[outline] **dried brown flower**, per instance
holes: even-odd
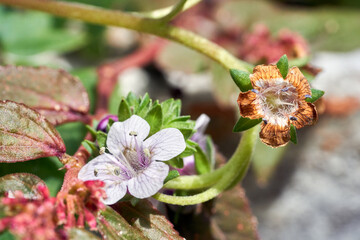
[[[311,97],[311,91],[309,83],[300,71],[298,67],[294,67],[290,68],[287,77],[284,79],[276,65],[259,65],[254,68],[253,74],[249,75],[253,89],[249,91],[240,93],[238,98],[238,102],[241,116],[252,119],[258,119],[262,117],[263,121],[261,125],[260,138],[264,143],[272,147],[285,146],[290,139],[290,125],[292,124],[298,129],[308,125],[314,124],[317,120],[317,112],[313,104],[305,101],[306,98]]]

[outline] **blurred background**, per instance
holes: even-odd
[[[298,144],[272,150],[259,142],[250,171],[243,183],[253,214],[257,217],[259,238],[267,240],[303,239],[326,240],[357,240],[360,235],[360,112],[360,1],[342,0],[282,0],[274,1],[256,0],[203,0],[200,4],[180,15],[174,21],[175,25],[191,30],[221,45],[236,56],[253,64],[272,63],[277,61],[283,54],[287,54],[292,63],[300,66],[313,87],[326,91],[322,100],[317,102],[320,118],[316,125],[298,131]],[[110,101],[109,112],[116,113],[120,97],[131,91],[139,95],[149,92],[151,98],[162,100],[171,97],[183,99],[183,114],[190,114],[194,120],[202,113],[208,114],[211,120],[207,133],[212,136],[219,152],[226,157],[230,157],[241,135],[231,133],[238,116],[236,105],[238,90],[225,70],[205,57],[182,46],[151,36],[119,28],[98,26],[77,21],[63,19],[35,11],[26,11],[0,6],[0,65],[46,66],[65,69],[80,78],[88,91],[93,112],[95,106],[97,81],[105,81],[102,74],[105,67],[113,70],[112,81],[116,81]],[[61,186],[64,171],[58,170],[62,165],[51,158],[13,164],[0,164],[0,175],[21,171],[35,173],[48,184],[53,196]],[[106,8],[145,12],[171,5],[177,1],[153,0],[149,1],[135,0],[78,0],[82,2]],[[82,123],[70,123],[58,127],[71,155],[79,147],[86,131]],[[216,236],[220,239],[240,239],[236,232],[221,225],[223,232]],[[241,230],[242,225],[237,225],[237,230]],[[241,239],[252,239],[245,236]]]

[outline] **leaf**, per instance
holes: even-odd
[[[163,117],[163,124],[165,125],[173,120],[174,118],[179,116],[180,115],[181,107],[181,101],[179,100],[175,100],[171,98],[172,99],[167,99],[167,100],[162,102],[161,104]]]
[[[150,136],[157,132],[161,129],[163,116],[162,114],[162,110],[161,105],[157,104],[149,111],[145,118],[145,120],[149,123],[150,127],[150,131],[149,136]]]
[[[107,134],[101,131],[98,131],[97,134],[96,139],[100,148],[102,147],[106,147]]]
[[[321,97],[323,96],[325,92],[321,90],[315,89],[312,88],[311,90],[312,96],[311,94],[311,98],[306,98],[305,100],[308,102],[312,103],[316,101]]]
[[[255,126],[261,122],[263,120],[261,119],[252,119],[240,117],[240,118],[233,128],[233,132],[239,132],[247,130]]]
[[[97,221],[99,230],[104,239],[115,240],[121,239],[125,240],[132,239],[148,239],[137,229],[132,227],[124,218],[111,208],[107,207],[106,209],[99,214]]]
[[[150,108],[152,104],[152,102],[150,98],[148,93],[146,93],[141,100],[141,101],[138,108],[136,112],[137,115],[143,118],[147,115],[146,114]]]
[[[249,75],[251,74],[248,72],[242,71],[235,69],[230,69],[230,74],[232,78],[235,83],[243,93],[250,90],[254,88],[253,87],[251,83]]]
[[[214,144],[211,137],[209,136],[207,136],[206,141],[206,151],[208,158],[210,162],[210,169],[213,170],[215,166],[215,156],[216,152],[215,149]]]
[[[193,155],[196,151],[196,146],[198,146],[198,144],[197,143],[192,141],[189,139],[187,139],[186,142],[186,147],[185,149],[178,157],[182,158]]]
[[[74,228],[72,228],[68,230],[68,238],[71,240],[76,240],[80,239],[87,240],[100,240],[100,238],[93,233],[86,229]]]
[[[0,91],[0,99],[14,101],[20,103],[24,103],[28,106],[36,110],[47,118],[51,123],[55,125],[63,123],[83,120],[87,119],[87,114],[89,110],[89,101],[87,93],[84,87],[80,81],[63,70],[59,70],[42,67],[36,68],[30,67],[0,66],[0,83],[2,87],[2,91]]]
[[[130,92],[129,93],[126,98],[127,104],[128,102],[129,107],[133,109],[131,113],[136,112],[137,109],[139,105],[140,104],[138,99],[134,93]]]
[[[44,185],[46,184],[41,180],[41,179],[36,176],[32,174],[26,173],[17,173],[13,174],[9,174],[4,176],[0,178],[0,195],[3,196],[6,192],[10,192],[13,193],[16,191],[21,191],[24,195],[26,198],[33,199],[41,197],[40,193],[39,193],[37,188],[39,184]]]
[[[56,129],[40,114],[22,104],[15,103],[10,101],[0,101],[0,162],[14,162],[30,160],[42,157],[53,156],[61,157],[66,151],[64,143]]]
[[[202,174],[209,173],[211,168],[210,165],[210,163],[207,157],[203,151],[198,145],[196,148],[197,151],[194,154],[195,162],[195,166],[197,173],[201,175]]]
[[[53,17],[48,14],[30,11],[22,12],[7,11],[1,13],[0,38],[4,51],[14,53],[20,55],[28,55],[41,53],[47,51],[51,51],[61,53],[69,52],[69,51],[74,50],[84,45],[86,41],[85,35],[81,32],[73,29],[70,31],[65,29],[55,28],[53,22]]]
[[[290,132],[290,137],[291,135],[290,141],[294,143],[295,144],[297,144],[297,135],[295,126],[292,124],[291,123]]]
[[[120,103],[118,111],[118,121],[122,122],[131,117],[131,112],[129,106],[126,101],[125,98],[123,98]]]
[[[286,78],[288,73],[289,67],[288,59],[286,55],[286,54],[282,56],[277,63],[277,67],[279,70],[284,79]]]
[[[6,230],[1,233],[0,234],[0,240],[16,240],[15,236],[10,232],[10,231]]]
[[[175,168],[183,168],[184,166],[184,164],[182,158],[178,157],[176,157],[166,162],[169,165]]]
[[[179,236],[178,232],[174,230],[172,223],[167,220],[165,216],[161,215],[161,213],[154,209],[152,205],[149,201],[145,200],[141,200],[135,207],[127,202],[121,202],[117,203],[114,207],[117,212],[123,217],[124,217],[131,226],[138,230],[146,237],[150,239],[164,239],[183,240],[183,238]]]
[[[179,172],[176,170],[171,170],[166,178],[165,177],[164,184],[167,182],[180,176]]]
[[[212,227],[213,233],[216,235],[220,228],[225,239],[232,240],[243,240],[248,239],[255,240],[259,238],[257,231],[257,221],[252,213],[247,199],[244,190],[240,185],[236,185],[233,189],[224,192],[217,198],[215,207],[214,211],[215,213],[212,219],[213,222],[216,227]]]
[[[99,155],[99,150],[95,144],[95,143],[88,140],[84,140],[82,143],[82,144],[85,148],[90,154],[91,156],[95,157]]]

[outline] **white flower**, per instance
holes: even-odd
[[[110,205],[115,203],[122,198],[128,192],[136,198],[146,198],[152,196],[162,188],[164,179],[168,176],[169,166],[161,161],[165,161],[169,160],[183,152],[186,146],[184,138],[182,134],[178,129],[172,128],[163,129],[145,140],[149,133],[150,127],[146,121],[137,115],[133,115],[132,117],[123,122],[117,122],[112,125],[108,134],[107,141],[107,148],[111,154],[105,153],[97,157],[85,165],[78,174],[78,178],[84,181],[89,180],[100,180],[105,182],[105,189],[107,196],[103,203]]]

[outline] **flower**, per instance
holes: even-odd
[[[279,70],[275,65],[260,65],[255,67],[253,72],[250,76],[251,83],[254,89],[249,91],[240,93],[237,101],[240,109],[240,113],[242,117],[253,119],[264,119],[261,125],[260,138],[265,144],[274,147],[284,146],[290,139],[290,124],[294,125],[298,129],[305,126],[314,124],[317,120],[317,112],[313,104],[305,101],[305,99],[311,97],[311,90],[308,82],[297,67],[290,68],[287,76],[284,80]]]
[[[210,121],[210,117],[205,114],[201,114],[196,121],[194,129],[196,130],[196,132],[190,139],[195,142],[199,144],[200,148],[205,152],[206,152],[206,140],[207,138],[205,134],[204,134],[208,124]],[[192,156],[184,157],[183,160],[183,168],[179,169],[177,169],[181,176],[182,175],[192,175],[196,174],[195,164],[195,160],[194,155],[190,155]]]
[[[124,122],[115,122],[110,129],[108,135],[106,144],[110,153],[105,153],[97,157],[85,165],[78,174],[78,178],[82,180],[102,180],[105,184],[104,189],[108,197],[103,202],[109,205],[115,203],[122,198],[128,192],[136,198],[146,198],[153,195],[162,188],[163,182],[167,176],[169,171],[169,166],[161,161],[166,161],[171,159],[184,151],[186,146],[184,138],[182,134],[178,129],[172,128],[166,128],[156,133],[145,140],[149,133],[150,127],[146,121],[137,115],[133,115]]]

